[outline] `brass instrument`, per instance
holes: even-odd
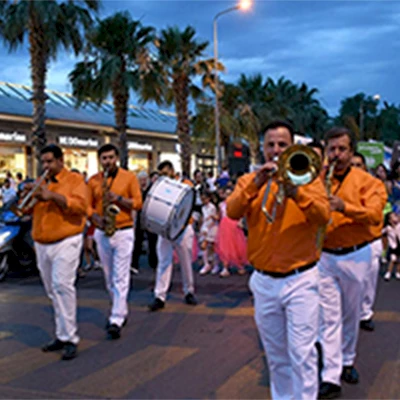
[[[116,217],[120,212],[120,208],[114,204],[110,203],[108,200],[108,195],[110,188],[108,185],[108,180],[109,172],[108,170],[104,170],[103,180],[102,185],[102,191],[103,195],[102,200],[102,205],[104,224],[104,229],[105,235],[109,237],[113,236],[116,230]]]
[[[274,174],[278,181],[278,190],[273,204],[271,213],[268,212],[266,205],[271,187],[272,177],[268,182],[264,195],[262,203],[262,210],[266,216],[268,223],[274,222],[276,216],[277,206],[283,203],[285,197],[284,188],[284,184],[290,184],[294,186],[300,186],[308,184],[318,177],[322,166],[320,158],[316,152],[311,148],[307,146],[298,144],[288,147],[280,156],[278,162],[278,167]]]
[[[11,207],[10,210],[14,213],[19,217],[21,217],[25,214],[26,210],[32,209],[38,200],[32,196],[36,193],[48,176],[49,170],[45,170],[41,176],[37,180],[34,185],[31,189],[23,198],[20,204]]]
[[[332,163],[329,166],[324,182],[328,198],[331,196],[332,179],[337,160],[338,159],[334,159]],[[318,251],[321,251],[322,249],[325,238],[326,228],[327,230],[327,225],[323,225],[325,226],[320,226],[317,233],[317,247]],[[328,223],[328,226],[331,222],[331,219]]]

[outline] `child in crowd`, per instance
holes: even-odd
[[[387,271],[384,276],[385,281],[389,281],[392,275],[395,266],[397,263],[397,271],[395,275],[396,279],[400,279],[400,270],[399,266],[400,256],[400,226],[399,217],[393,212],[386,215],[385,227],[382,232],[387,235],[388,245],[388,249],[387,258],[389,265]]]
[[[200,233],[200,244],[203,251],[203,255],[204,265],[200,271],[200,275],[204,275],[210,272],[213,274],[217,274],[219,270],[218,260],[214,251],[214,246],[215,240],[218,230],[218,223],[219,217],[216,205],[212,201],[212,196],[207,190],[201,194],[202,206],[202,213]]]
[[[226,277],[230,275],[229,266],[233,266],[238,268],[238,274],[246,274],[245,267],[248,263],[247,256],[247,241],[243,229],[243,221],[238,221],[230,219],[226,214],[226,200],[232,192],[232,189],[227,188],[224,193],[224,200],[219,204],[220,219],[220,223],[216,240],[216,252],[223,264],[223,269],[220,274],[220,277]]]

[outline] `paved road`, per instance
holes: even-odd
[[[113,342],[105,340],[104,326],[109,302],[104,290],[100,271],[93,271],[79,281],[79,322],[81,341],[79,358],[63,363],[56,354],[41,353],[40,346],[51,339],[53,327],[51,309],[37,277],[11,278],[0,286],[0,398],[62,398],[209,399],[258,399],[269,398],[269,386],[268,375],[252,316],[251,298],[247,291],[247,276],[232,276],[226,280],[210,276],[197,278],[197,288],[200,305],[193,307],[183,304],[180,289],[180,277],[176,270],[167,308],[157,313],[149,313],[145,307],[152,299],[152,271],[145,267],[138,276],[133,278],[130,300],[130,319],[121,339]],[[361,384],[353,386],[344,385],[344,398],[400,399],[400,281],[391,281],[390,283],[380,282],[376,319],[377,323],[376,333],[361,333],[357,366],[361,376]]]

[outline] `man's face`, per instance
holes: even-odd
[[[117,166],[118,156],[117,156],[115,151],[113,150],[109,150],[111,151],[104,152],[100,155],[99,159],[101,165],[104,170],[113,171]]]
[[[362,158],[358,156],[353,155],[353,157],[351,159],[351,166],[354,167],[362,169],[365,171],[366,171],[366,167],[364,163]]]
[[[201,172],[197,172],[195,175],[195,182],[198,183],[202,183],[203,179],[203,176]]]
[[[161,170],[160,171],[160,175],[163,176],[170,177],[168,178],[174,179],[175,175],[174,169],[169,168],[171,167],[166,166]]]
[[[145,190],[147,187],[148,178],[144,176],[138,178],[140,186],[142,190]]]
[[[53,153],[49,152],[41,155],[41,162],[43,170],[48,170],[50,175],[48,176],[53,177],[59,173],[63,167],[64,163],[62,158],[59,159],[55,158]]]
[[[354,153],[351,148],[349,136],[345,135],[336,138],[330,139],[327,144],[326,151],[329,163],[333,163],[336,158],[335,172],[344,172],[351,165],[351,161]]]
[[[266,161],[272,161],[280,156],[288,147],[292,145],[292,140],[290,132],[286,127],[279,127],[275,129],[270,129],[265,132],[264,140],[264,144],[263,148]]]
[[[151,183],[154,183],[159,177],[159,175],[157,174],[153,174],[153,175],[150,180],[151,180]]]

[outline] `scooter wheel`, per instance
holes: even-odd
[[[9,269],[8,258],[8,253],[4,253],[0,254],[0,281],[4,281],[7,275]]]

